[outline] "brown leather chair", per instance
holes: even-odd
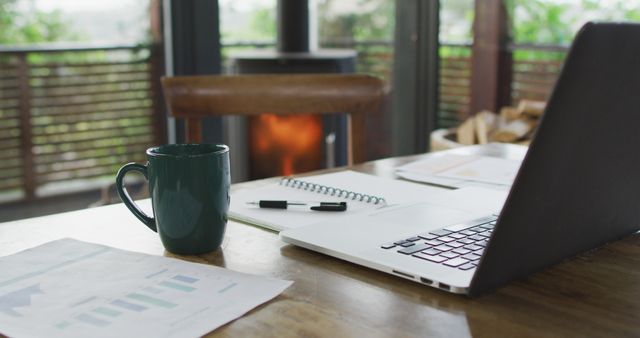
[[[364,162],[366,158],[366,139],[365,114],[378,113],[383,96],[383,82],[375,77],[357,74],[281,74],[277,75],[195,76],[162,77],[162,84],[167,105],[172,116],[186,120],[186,142],[199,143],[202,138],[202,117],[237,115],[245,116],[261,114],[267,112],[277,114],[310,114],[347,113],[350,118],[349,137],[350,164]]]

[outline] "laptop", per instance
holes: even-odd
[[[426,203],[385,208],[376,213],[351,217],[339,221],[320,223],[280,232],[283,241],[446,291],[474,296],[482,294],[586,251],[636,232],[640,227],[640,44],[640,24],[620,23],[587,23],[576,36],[528,151],[500,212],[462,220],[465,216],[455,209]]]

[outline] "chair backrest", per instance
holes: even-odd
[[[350,164],[366,161],[366,139],[365,114],[378,113],[383,96],[383,82],[376,77],[358,74],[279,74],[275,75],[194,76],[162,77],[162,84],[167,105],[172,116],[185,119],[187,142],[199,143],[202,138],[202,118],[212,116],[238,115],[249,116],[263,113],[284,114],[310,114],[347,113],[349,117],[349,154]]]

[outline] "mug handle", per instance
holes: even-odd
[[[116,178],[116,187],[118,195],[127,208],[143,223],[148,227],[155,232],[157,232],[156,222],[154,218],[147,215],[143,212],[131,198],[128,192],[124,186],[124,178],[127,172],[132,171],[136,171],[140,173],[148,180],[148,172],[146,166],[136,163],[127,163],[118,172]]]

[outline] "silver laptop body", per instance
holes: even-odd
[[[373,214],[348,217],[337,222],[316,224],[281,232],[283,241],[449,292],[478,295],[555,264],[567,258],[636,232],[640,227],[640,135],[637,127],[640,120],[640,28],[640,24],[588,23],[581,30],[575,39],[532,142],[499,216],[495,220],[488,209],[484,214],[473,213],[460,206],[446,207],[428,204],[405,205],[382,209]]]

